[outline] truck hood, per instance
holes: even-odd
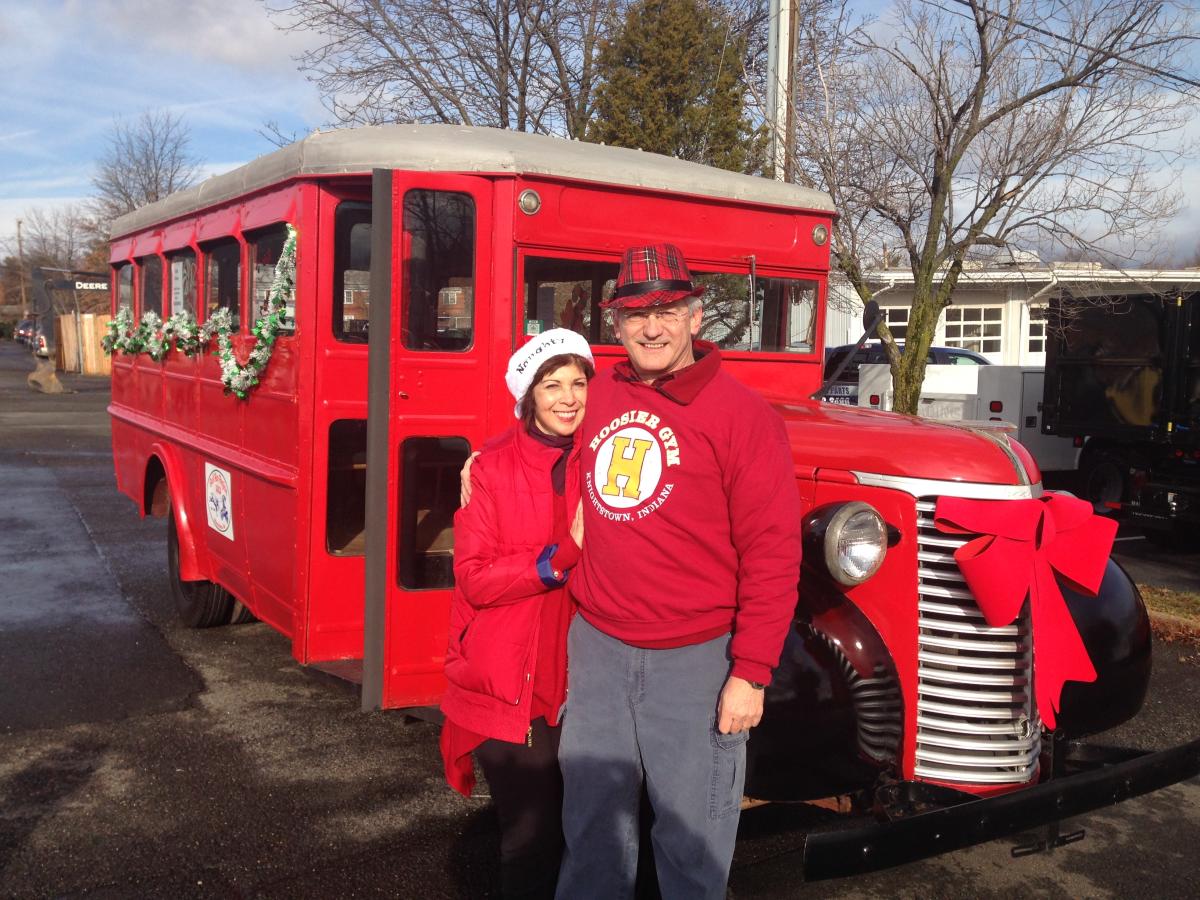
[[[794,460],[798,466],[942,481],[1014,485],[1040,481],[1040,474],[1026,450],[1000,431],[988,429],[985,423],[960,423],[930,420],[888,412],[809,401],[772,402],[785,421]]]

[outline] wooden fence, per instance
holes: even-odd
[[[68,372],[81,372],[86,375],[110,375],[110,357],[104,353],[101,342],[106,333],[111,316],[104,314],[83,314],[79,316],[79,328],[76,327],[76,318],[73,314],[58,316],[55,323],[56,363],[58,370]]]

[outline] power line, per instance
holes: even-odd
[[[1069,37],[1029,23],[1009,14],[985,7],[985,11],[1041,35],[1091,52],[1104,54],[1113,59],[1170,82],[1194,88],[1200,88],[1200,81],[1177,74],[1109,52]],[[963,13],[948,9],[935,0],[920,0],[924,5],[928,5],[947,13],[969,19],[974,18]],[[969,0],[945,0],[963,7],[971,7]],[[1178,39],[1200,40],[1196,35],[1180,35]]]

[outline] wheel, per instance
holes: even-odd
[[[168,514],[168,568],[171,591],[180,620],[185,626],[193,628],[206,628],[230,623],[234,610],[234,599],[225,589],[210,581],[182,581],[179,576],[179,546],[175,516],[173,510]]]
[[[257,621],[257,618],[242,602],[235,599],[232,604],[231,614],[229,624],[234,625],[239,625]]]
[[[1092,504],[1097,514],[1109,514],[1113,511],[1107,504],[1121,502],[1126,494],[1127,471],[1128,467],[1122,457],[1105,451],[1097,451],[1086,457],[1080,472],[1081,497]]]

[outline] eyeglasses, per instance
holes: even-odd
[[[623,322],[639,327],[643,327],[653,318],[661,324],[667,326],[675,326],[684,321],[690,314],[690,310],[686,308],[653,309],[649,308],[635,308],[631,309],[621,309],[620,315]]]

